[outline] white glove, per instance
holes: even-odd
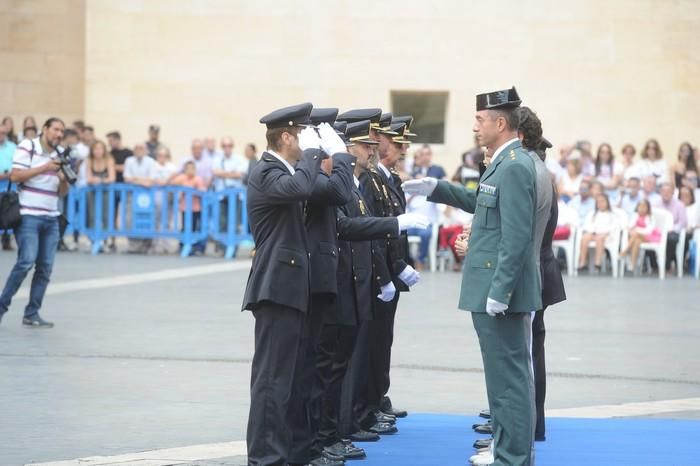
[[[396,293],[396,289],[394,284],[390,280],[390,282],[380,288],[380,294],[376,297],[380,300],[384,302],[391,302],[394,298]]]
[[[321,139],[321,147],[324,152],[330,156],[342,152],[347,152],[347,146],[336,132],[329,124],[324,122],[317,128]]]
[[[488,315],[495,318],[497,314],[501,314],[505,315],[505,312],[508,307],[508,305],[501,303],[490,298],[487,298],[486,311]]]
[[[313,127],[307,127],[301,131],[298,136],[299,146],[302,151],[309,149],[320,149],[321,145],[321,140]]]
[[[410,180],[405,182],[401,185],[403,189],[406,194],[430,196],[433,193],[437,186],[438,180],[432,177],[425,177],[420,179],[414,180]]]
[[[399,231],[405,231],[411,228],[425,229],[431,224],[428,218],[421,214],[413,213],[406,213],[397,216]]]
[[[407,286],[411,287],[418,283],[420,279],[420,275],[414,268],[408,265],[404,269],[399,275],[399,279],[404,282]]]

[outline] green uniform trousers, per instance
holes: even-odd
[[[494,466],[534,466],[533,448],[535,420],[534,397],[534,385],[530,355],[531,317],[530,313],[508,313],[492,317],[485,313],[473,312],[471,317],[479,339],[485,373],[488,401],[493,423],[494,445]]]

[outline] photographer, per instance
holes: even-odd
[[[17,261],[8,277],[0,298],[0,319],[9,308],[11,301],[31,268],[36,266],[31,285],[29,301],[24,312],[23,325],[28,327],[49,328],[54,326],[40,317],[39,310],[49,282],[59,238],[59,212],[58,205],[59,197],[66,194],[69,186],[62,169],[62,165],[57,152],[58,144],[62,140],[65,127],[64,122],[57,118],[49,118],[43,126],[39,137],[22,141],[18,146],[13,159],[11,181],[17,184],[20,205],[21,223],[15,230],[18,253]]]

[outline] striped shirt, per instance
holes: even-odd
[[[21,215],[50,216],[57,216],[61,214],[58,209],[59,189],[60,180],[57,172],[46,172],[33,177],[23,183],[18,184],[17,189],[19,197]],[[32,145],[30,139],[25,139],[18,145],[14,155],[12,165],[13,169],[26,170],[44,165],[57,156],[55,151],[48,154],[44,154],[39,138],[34,138],[34,153],[32,154]]]

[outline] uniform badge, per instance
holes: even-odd
[[[358,203],[362,216],[367,216],[367,211],[363,200],[359,198]]]
[[[492,185],[489,185],[484,183],[480,183],[479,187],[479,191],[483,193],[495,196],[497,191],[497,187]]]

